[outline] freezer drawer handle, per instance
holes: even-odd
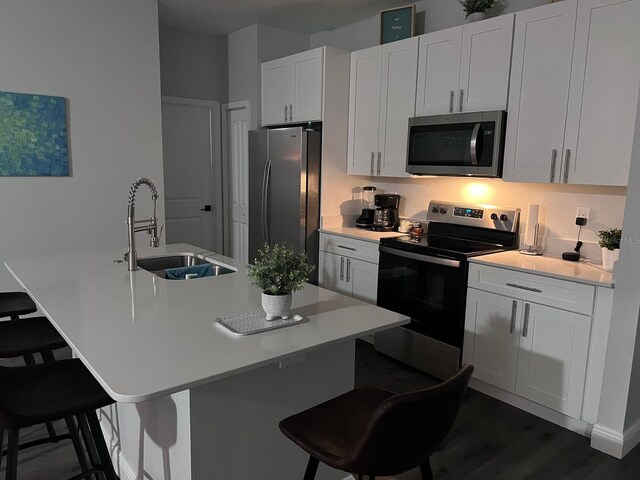
[[[507,286],[520,289],[537,293],[543,293],[541,289],[530,287],[524,286],[513,283],[506,283]]]
[[[409,252],[404,251],[383,246],[379,246],[379,251],[385,253],[402,257],[426,263],[448,266],[453,267],[460,267],[460,261],[452,259],[447,259]]]

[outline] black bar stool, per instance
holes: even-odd
[[[6,480],[17,480],[18,451],[21,447],[18,440],[20,429],[33,425],[64,419],[67,425],[83,473],[75,477],[88,479],[97,472],[101,472],[107,480],[117,480],[96,413],[96,409],[115,403],[78,359],[68,359],[49,363],[19,367],[0,367],[0,429],[9,431],[8,439]],[[77,430],[76,419],[79,423],[80,430],[83,434],[92,468],[89,467]],[[3,441],[0,437],[0,449]]]
[[[28,315],[37,311],[37,307],[29,295],[24,292],[0,292],[0,318],[9,317],[13,320],[17,320],[22,315]]]
[[[466,364],[453,378],[433,387],[403,394],[399,394],[373,387],[357,388],[345,394],[282,420],[279,425],[282,432],[310,455],[303,480],[313,480],[320,461],[334,468],[356,474],[360,480],[366,475],[372,480],[377,476],[395,475],[419,466],[424,480],[432,480],[430,457],[452,427],[462,403],[463,397],[474,367]]]

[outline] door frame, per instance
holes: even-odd
[[[224,249],[224,239],[226,232],[224,220],[224,209],[223,176],[221,138],[221,106],[220,102],[162,95],[161,100],[162,104],[168,103],[178,105],[210,108],[210,137],[209,137],[211,157],[211,163],[210,167],[211,177],[210,182],[212,190],[211,195],[212,208],[215,216],[212,226],[213,231],[210,232],[216,246],[216,250]]]
[[[244,101],[230,102],[222,105],[221,118],[221,130],[222,138],[221,142],[222,148],[222,177],[223,187],[222,191],[224,200],[223,219],[224,226],[223,255],[231,256],[231,229],[232,217],[231,213],[233,199],[232,194],[231,168],[229,150],[229,134],[228,113],[235,110],[241,110],[246,109],[250,125],[251,115],[251,107],[249,99]]]

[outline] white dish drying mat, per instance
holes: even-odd
[[[236,314],[227,315],[215,318],[215,321],[236,335],[249,335],[270,330],[272,330],[300,323],[305,319],[299,314],[287,319],[276,319],[267,321],[265,312],[261,309],[254,311]]]

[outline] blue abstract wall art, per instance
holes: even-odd
[[[69,176],[66,106],[65,98],[44,95],[4,92],[0,92],[0,176]]]

